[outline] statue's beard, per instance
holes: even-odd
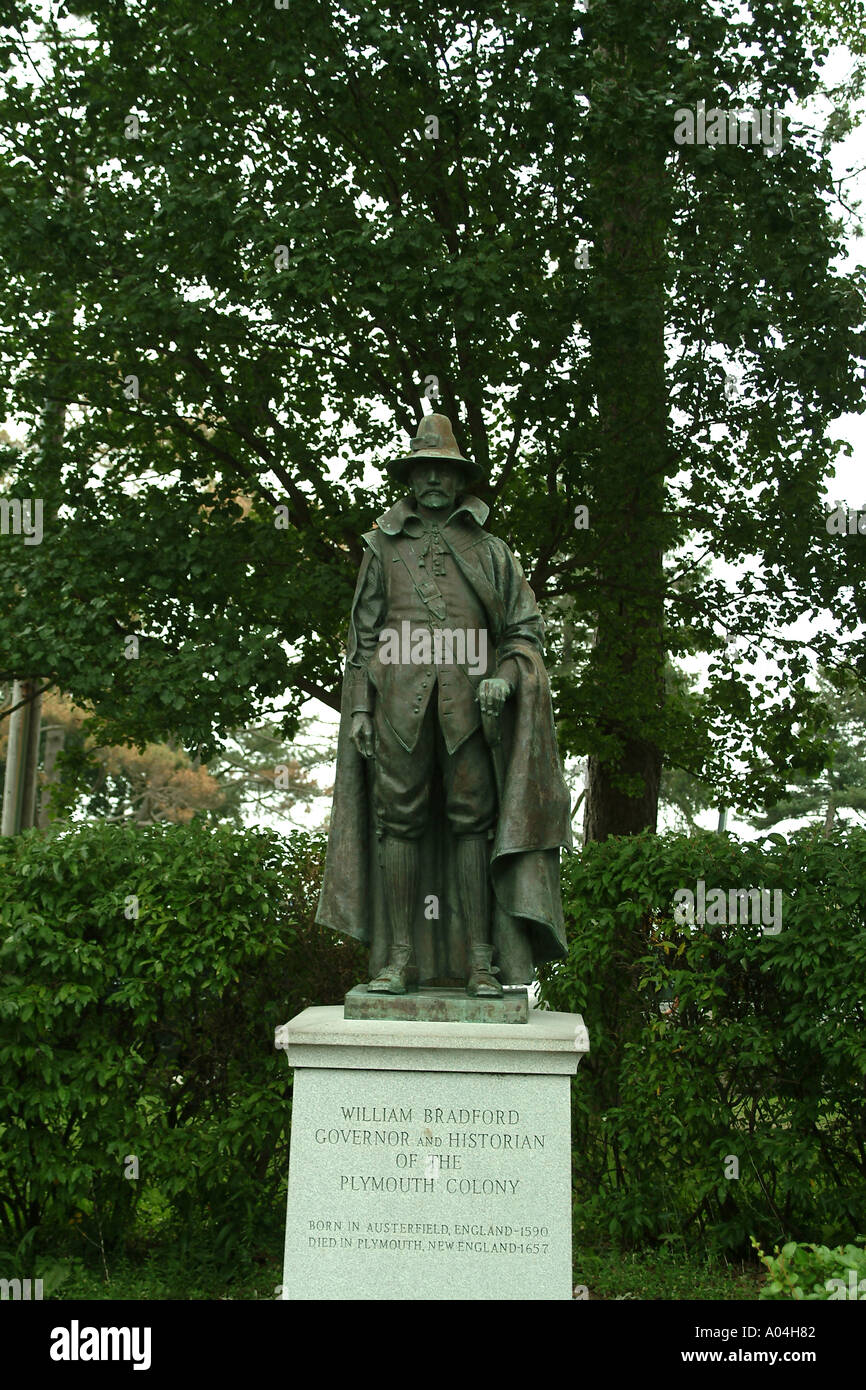
[[[434,493],[432,501],[430,495],[415,495],[415,500],[416,504],[431,507],[441,507],[443,510],[447,508],[456,506],[462,499],[462,493],[456,494],[453,499],[449,500],[446,494],[440,493]]]

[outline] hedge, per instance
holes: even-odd
[[[54,836],[32,831],[0,841],[0,1217],[8,1250],[38,1228],[42,1246],[72,1223],[96,1246],[115,1245],[130,1226],[141,1191],[154,1186],[177,1219],[179,1237],[206,1220],[227,1256],[285,1199],[290,1108],[290,1072],[274,1045],[274,1028],[311,1003],[338,1002],[364,971],[364,954],[313,925],[323,846],[321,839],[298,833],[291,838],[195,822],[185,826],[83,825]]]
[[[0,1220],[6,1248],[54,1249],[61,1234],[79,1230],[89,1248],[117,1246],[127,1236],[144,1192],[157,1193],[182,1239],[205,1227],[226,1257],[281,1222],[287,1165],[291,1074],[273,1047],[274,1028],[310,1003],[336,1003],[365,972],[366,952],[313,925],[324,840],[298,832],[290,837],[194,822],[185,826],[133,827],[95,823],[0,840]],[[765,1249],[794,1240],[842,1247],[861,1236],[866,1205],[866,1029],[866,833],[854,830],[828,841],[808,834],[744,845],[725,835],[631,837],[588,846],[562,866],[569,959],[543,971],[542,1005],[584,1014],[593,1048],[574,1080],[573,1133],[576,1237],[636,1246],[649,1241],[746,1254],[753,1235]],[[767,934],[759,921],[687,923],[674,919],[675,894],[700,881],[706,890],[764,888],[782,893],[781,931]]]
[[[765,1246],[796,1239],[843,1245],[863,1229],[866,1210],[866,1027],[866,833],[855,829],[831,840],[809,833],[743,844],[726,835],[638,836],[591,844],[565,866],[564,888],[569,944],[568,960],[546,970],[542,993],[548,1007],[583,1013],[593,1049],[574,1080],[573,1132],[576,1228],[632,1245],[651,1240],[746,1254],[753,1235]],[[760,888],[781,893],[781,930],[763,921],[679,922],[673,908],[687,888],[696,897],[700,880],[708,903],[713,889],[723,889],[730,919],[752,916],[729,900],[730,890]]]

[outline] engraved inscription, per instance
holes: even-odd
[[[526,1171],[526,1156],[545,1152],[546,1135],[522,1124],[518,1108],[378,1105],[341,1105],[335,1108],[333,1123],[320,1124],[312,1133],[315,1145],[360,1157],[364,1154],[377,1155],[387,1171],[361,1171],[349,1163],[330,1177],[340,1193],[422,1198],[435,1195],[456,1199],[493,1198],[506,1206],[530,1181]],[[445,1252],[534,1256],[548,1253],[548,1227],[515,1222],[363,1221],[336,1217],[310,1220],[306,1243],[310,1249],[392,1250],[407,1253]],[[522,1155],[519,1172],[490,1173],[491,1155]],[[487,1171],[481,1173],[470,1170],[480,1162]]]

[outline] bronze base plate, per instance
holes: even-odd
[[[467,1023],[518,1024],[527,1022],[529,1011],[528,992],[525,987],[506,988],[502,997],[469,996],[464,989],[425,986],[403,995],[369,992],[366,984],[358,984],[345,995],[344,1018],[351,1019],[450,1022]]]

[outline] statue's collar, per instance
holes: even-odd
[[[378,528],[386,534],[396,536],[404,530],[411,535],[419,535],[424,528],[424,524],[416,511],[413,498],[403,498],[376,520]],[[467,493],[442,525],[449,525],[465,512],[482,527],[489,514],[489,507],[480,499]]]

